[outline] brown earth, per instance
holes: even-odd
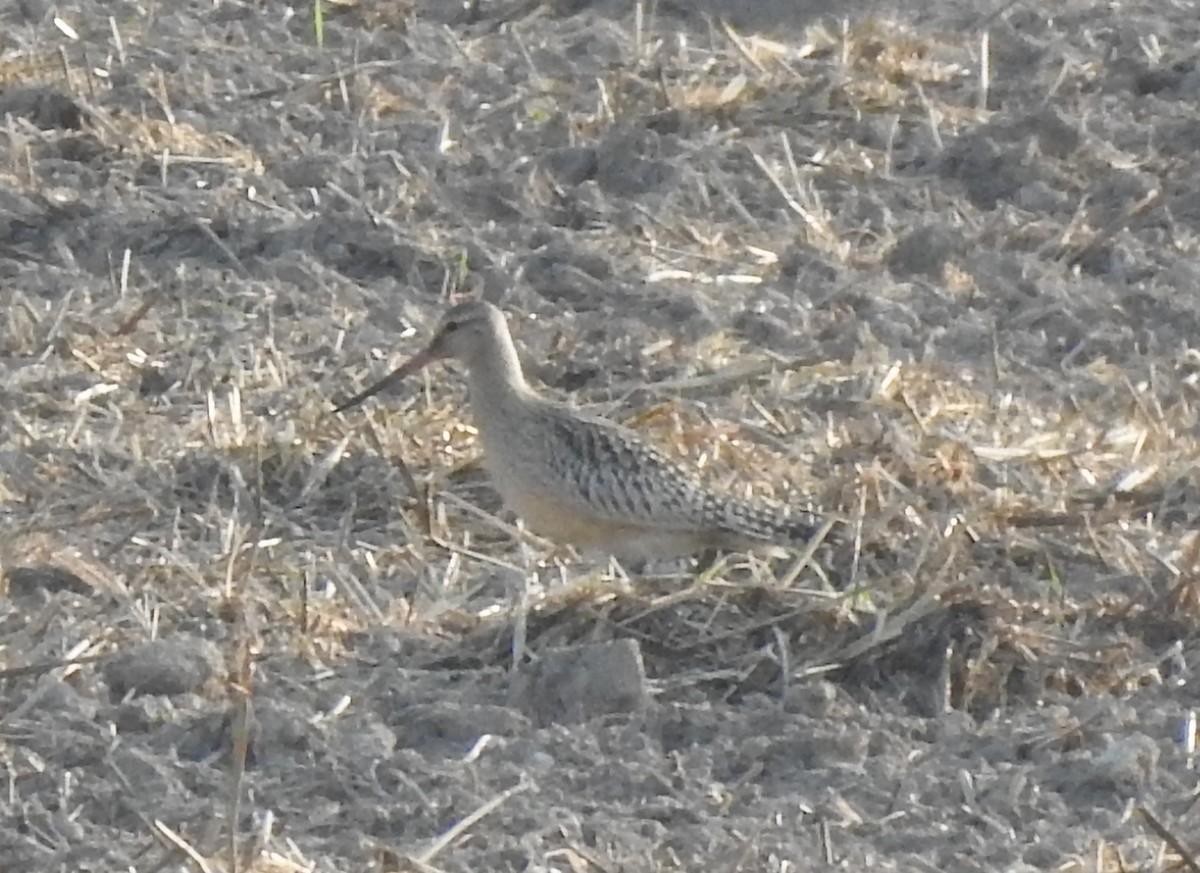
[[[347,0],[287,4],[230,0],[157,3],[21,0],[0,6],[0,549],[0,871],[231,870],[306,870],[1108,871],[1198,869],[1200,802],[1184,729],[1198,705],[1197,452],[1200,208],[1200,13],[1195,2],[931,4],[881,9],[797,3],[462,2]],[[480,293],[507,308],[534,375],[551,392],[629,422],[703,468],[712,481],[845,519],[806,570],[736,555],[702,576],[676,568],[632,580],[520,536],[479,475],[460,380],[446,367],[352,415],[329,416],[329,406],[415,349],[449,296]]]

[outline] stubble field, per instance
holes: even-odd
[[[720,3],[328,1],[317,3],[23,1],[0,8],[0,758],[0,871],[348,870],[1113,871],[1196,869],[1200,804],[1187,733],[1197,707],[1200,603],[1197,468],[1200,205],[1200,10],[1194,2],[867,6]],[[505,307],[534,381],[550,393],[629,424],[698,468],[713,486],[775,499],[839,523],[807,562],[732,555],[703,574],[670,565],[632,576],[526,536],[486,487],[459,372],[444,366],[355,412],[333,417],[331,406],[418,348],[449,299],[478,294]]]

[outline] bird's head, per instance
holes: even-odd
[[[424,349],[413,356],[387,376],[358,394],[338,404],[334,409],[335,413],[354,407],[371,396],[399,382],[430,364],[440,360],[453,359],[463,362],[470,370],[476,367],[495,366],[509,359],[504,352],[512,345],[503,313],[495,306],[483,300],[470,300],[455,305],[443,315],[433,337]]]

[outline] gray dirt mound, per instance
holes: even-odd
[[[0,732],[7,777],[0,799],[0,871],[234,870],[343,870],[1155,870],[1196,863],[1200,817],[1194,766],[1200,603],[1197,479],[1200,18],[1190,3],[837,6],[797,3],[343,1],[142,3],[24,1],[0,6]],[[437,369],[343,417],[328,410],[418,347],[449,298],[478,294],[506,308],[534,382],[639,429],[736,495],[758,494],[840,523],[807,563],[732,556],[704,571],[653,566],[631,578],[522,536],[487,485],[455,368]]]

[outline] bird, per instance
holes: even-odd
[[[557,543],[572,545],[582,553],[605,554],[624,560],[643,562],[735,551],[805,547],[816,531],[774,503],[744,500],[709,489],[691,471],[627,427],[543,396],[527,380],[503,311],[487,301],[472,298],[447,310],[427,346],[379,381],[335,406],[334,413],[344,412],[438,360],[454,359],[466,367],[470,409],[482,443],[484,466],[502,500],[532,532]]]

